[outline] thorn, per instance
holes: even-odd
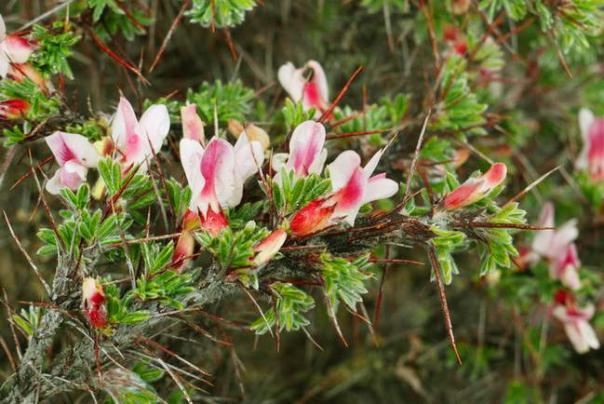
[[[190,0],[185,0],[182,5],[180,9],[178,14],[171,25],[161,45],[159,50],[150,67],[148,71],[150,74],[154,70],[156,66],[159,62],[165,51],[166,47],[172,36],[175,30],[179,24],[184,14],[184,13],[190,2]]]
[[[433,110],[429,110],[424,121],[416,147],[410,168],[407,178],[406,185],[405,194],[401,203],[401,207],[405,205],[408,201],[410,193],[411,182],[416,170],[417,163],[423,142],[427,127],[432,111]]]
[[[505,203],[504,206],[514,202],[519,199],[521,198],[552,174],[557,171],[563,166],[559,165],[551,170],[544,174],[536,180],[534,181],[521,191]]]
[[[446,297],[445,288],[442,282],[440,264],[436,256],[435,250],[433,246],[428,246],[428,254],[435,276],[443,315],[451,346],[456,356],[459,365],[462,365],[462,361],[456,345],[452,322],[451,320]]]
[[[353,81],[363,72],[364,68],[360,65],[352,74],[349,78],[344,86],[340,91],[335,99],[323,113],[318,120],[318,122],[322,123],[326,121],[329,117],[334,109],[339,103],[345,94],[348,90]]]

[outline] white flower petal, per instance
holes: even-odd
[[[303,95],[303,91],[305,82],[303,75],[303,69],[296,69],[292,62],[288,62],[280,67],[278,71],[278,79],[280,83],[292,99],[293,101],[297,102],[301,100]]]
[[[156,104],[149,107],[144,113],[140,120],[140,124],[148,137],[145,143],[146,147],[149,152],[148,155],[154,155],[158,153],[162,146],[164,140],[169,133],[170,125],[170,117],[166,106],[162,104]],[[149,150],[149,142],[152,149]]]

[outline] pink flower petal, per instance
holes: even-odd
[[[357,153],[351,150],[346,150],[338,155],[334,161],[327,167],[332,185],[332,191],[338,191],[347,185],[353,175],[361,165],[361,158]]]
[[[136,130],[138,122],[134,111],[129,101],[125,98],[121,97],[114,117],[112,123],[112,138],[117,147],[121,150],[125,149],[128,142],[128,137],[137,135]]]
[[[180,157],[184,172],[189,186],[192,192],[192,197],[190,202],[189,209],[196,212],[203,209],[204,204],[200,199],[201,193],[205,186],[205,180],[201,171],[201,163],[204,153],[204,149],[200,143],[191,139],[181,139],[180,144]]]
[[[333,197],[336,203],[333,215],[333,219],[337,218],[346,222],[352,226],[364,199],[367,185],[367,180],[365,177],[361,168],[357,167],[350,177],[350,178],[346,185],[337,192]]]
[[[200,196],[203,198],[203,205],[201,208],[202,213],[206,214],[207,206],[211,206],[216,212],[220,210],[220,206],[227,207],[235,189],[236,181],[234,172],[235,162],[235,156],[233,148],[228,142],[215,136],[208,144],[201,162],[201,172],[205,180],[205,184]]]
[[[597,181],[604,180],[604,118],[599,118],[594,120],[594,121],[590,127],[587,142],[588,147],[587,154],[588,167],[592,180]]]
[[[289,146],[290,154],[287,166],[294,169],[295,175],[304,176],[314,172],[320,172],[323,167],[318,167],[314,162],[321,157],[326,135],[325,129],[323,125],[314,121],[306,121],[296,127],[292,135]]]
[[[303,90],[306,82],[303,76],[303,69],[296,69],[294,65],[290,62],[289,62],[279,68],[278,75],[278,79],[280,83],[295,103],[301,100],[303,95]]]
[[[314,85],[315,89],[316,89],[319,102],[322,106],[321,108],[327,107],[325,106],[329,98],[328,91],[328,85],[326,76],[324,71],[321,65],[317,61],[311,60],[305,65],[309,68],[313,70],[312,77],[310,83]]]
[[[261,168],[264,160],[264,153],[261,143],[257,141],[250,142],[246,133],[243,131],[240,135],[234,147],[235,158],[236,164],[234,165],[235,185],[232,195],[228,202],[228,206],[236,206],[241,202],[243,194],[244,183]]]
[[[145,130],[142,134],[144,137],[144,147],[146,150],[146,156],[148,157],[157,154],[161,148],[164,140],[168,135],[170,127],[170,117],[166,106],[162,104],[156,104],[149,107],[143,114],[140,120],[140,126]]]
[[[372,177],[369,179],[366,190],[364,199],[363,204],[378,200],[389,198],[397,193],[399,188],[399,184],[394,181],[385,177],[385,173],[383,173]]]
[[[74,161],[85,167],[92,168],[97,166],[100,157],[95,147],[85,137],[78,134],[74,134],[62,132],[56,132],[51,135],[46,137],[45,139],[55,158],[60,166],[64,166],[69,161]]]
[[[197,113],[197,107],[195,104],[191,104],[181,108],[181,116],[183,131],[183,137],[186,138],[195,140],[201,143],[205,143],[204,127],[203,123],[201,119]]]
[[[8,35],[0,45],[0,51],[4,52],[7,57],[11,63],[15,63],[19,64],[27,62],[30,56],[33,52],[35,48],[27,39],[20,37],[12,35]]]

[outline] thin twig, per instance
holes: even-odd
[[[41,274],[38,268],[27,251],[22,245],[16,235],[5,211],[3,210],[4,217],[10,233],[12,237],[15,241],[19,249],[22,253],[33,270],[36,275],[43,286],[48,296],[52,298],[52,292],[50,287]]]

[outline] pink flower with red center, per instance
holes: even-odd
[[[332,185],[332,192],[330,196],[312,201],[293,215],[290,224],[291,233],[297,236],[305,236],[316,232],[331,224],[344,222],[352,226],[362,205],[373,201],[390,197],[398,191],[398,184],[394,181],[385,177],[384,173],[373,175],[384,150],[378,151],[370,160],[365,167],[361,167],[361,158],[356,152],[348,150],[341,153],[328,167],[330,177]]]
[[[7,35],[5,23],[1,15],[0,16],[0,77],[5,78],[9,71],[12,63],[19,64],[25,63],[35,49],[35,45],[30,41],[24,38],[14,35]]]
[[[11,100],[0,101],[0,119],[7,120],[13,120],[20,119],[24,118],[28,111],[30,107],[29,103],[27,101],[20,99],[9,99]]]
[[[45,138],[46,142],[60,167],[46,185],[46,190],[52,194],[58,194],[62,188],[68,188],[76,191],[81,184],[85,182],[88,169],[98,166],[99,155],[95,147],[85,137],[78,134],[74,134],[61,132],[56,132]]]
[[[289,154],[285,153],[274,154],[272,166],[277,173],[274,181],[279,182],[279,172],[283,167],[287,170],[293,170],[294,174],[299,177],[303,177],[312,174],[321,174],[327,157],[327,151],[324,147],[326,136],[325,127],[320,123],[313,121],[305,121],[295,128],[290,139],[289,148]]]
[[[540,257],[548,260],[550,276],[554,279],[558,279],[566,286],[571,289],[577,289],[581,286],[578,272],[580,265],[575,245],[573,242],[578,236],[577,222],[576,219],[571,219],[555,230],[540,230],[532,241],[530,262],[535,263]],[[553,203],[547,202],[544,206],[537,225],[541,227],[552,228],[555,226],[555,209]]]
[[[282,229],[276,229],[268,236],[253,247],[256,254],[253,260],[254,266],[259,267],[264,265],[270,261],[279,251],[287,239],[287,233]]]
[[[443,207],[448,210],[458,209],[474,203],[484,198],[487,194],[504,181],[507,173],[507,167],[502,163],[495,163],[483,175],[476,177],[472,177],[445,196],[443,203]]]
[[[170,128],[170,118],[166,106],[161,104],[152,105],[145,112],[139,121],[129,101],[125,98],[121,97],[114,117],[112,123],[112,139],[118,151],[123,169],[127,170],[131,167],[139,165],[142,172],[146,171],[149,159],[159,152]]]
[[[584,353],[592,349],[598,349],[600,344],[597,336],[589,321],[594,315],[595,309],[593,304],[589,304],[582,308],[578,308],[571,299],[566,298],[562,299],[557,295],[555,305],[553,309],[553,316],[561,322],[568,337],[575,350],[579,353]],[[564,300],[563,304],[560,300]]]
[[[188,210],[183,219],[182,230],[172,259],[173,267],[182,268],[186,262],[186,257],[191,256],[195,245],[192,232],[200,228],[215,236],[223,229],[228,227],[228,221],[223,212],[224,208],[237,206],[242,200],[244,183],[261,168],[264,158],[262,146],[257,140],[250,142],[246,134],[242,134],[234,146],[223,139],[214,136],[205,147],[197,140],[190,138],[182,138],[180,144],[180,154],[182,164],[192,195]]]
[[[576,168],[587,171],[593,181],[600,181],[604,180],[604,118],[596,118],[590,110],[584,108],[579,111],[579,124],[581,133],[583,140],[583,148],[581,153],[576,162]]]
[[[83,310],[90,324],[95,328],[104,328],[108,325],[106,306],[106,300],[103,288],[99,282],[93,278],[88,277],[83,280],[82,287],[82,300]]]
[[[311,60],[306,63],[302,68],[297,68],[290,62],[280,67],[278,73],[278,79],[280,83],[287,92],[294,102],[301,102],[305,110],[314,108],[318,117],[328,106],[328,88],[326,76],[322,67],[318,62]]]

